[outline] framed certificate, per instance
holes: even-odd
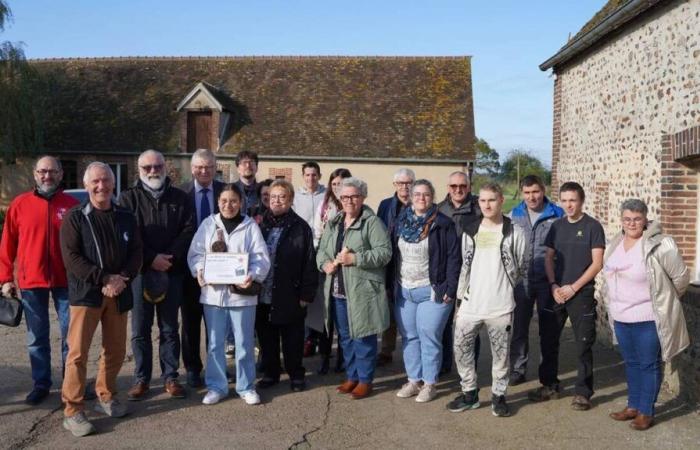
[[[204,274],[203,272],[204,281],[208,284],[222,284],[226,285],[243,283],[248,273],[248,253],[228,253],[224,252],[216,253],[209,252],[205,254],[204,265]]]

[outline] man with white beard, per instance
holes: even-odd
[[[154,150],[147,150],[138,157],[139,179],[135,186],[121,193],[120,204],[134,212],[143,239],[143,263],[140,276],[132,283],[134,306],[132,313],[132,349],[135,361],[134,384],[127,394],[130,401],[143,400],[149,391],[152,373],[152,353],[151,332],[155,314],[158,314],[159,338],[159,357],[165,391],[173,398],[185,398],[185,388],[177,381],[180,355],[180,341],[178,329],[178,309],[182,299],[183,287],[183,277],[186,273],[186,258],[188,249],[195,230],[195,225],[185,192],[173,186],[166,172],[165,160],[162,154]]]

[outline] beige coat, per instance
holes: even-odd
[[[649,281],[656,326],[661,346],[662,359],[667,362],[689,346],[689,337],[682,307],[680,300],[689,285],[689,271],[672,237],[662,234],[661,225],[657,222],[650,222],[642,237],[643,252]],[[621,245],[624,236],[621,231],[611,241],[606,250],[604,258],[606,263],[618,245]],[[609,300],[606,283],[603,282],[602,291],[604,301],[609,307]],[[617,343],[614,333],[613,320],[609,315],[610,324],[613,331],[613,342]]]

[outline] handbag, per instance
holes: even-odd
[[[0,296],[0,324],[12,327],[16,327],[20,324],[23,310],[21,301],[15,298]]]

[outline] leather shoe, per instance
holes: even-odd
[[[632,428],[641,431],[646,430],[652,426],[653,422],[653,416],[649,416],[642,414],[638,414],[628,425]]]
[[[638,410],[631,408],[627,407],[621,411],[617,412],[613,412],[609,414],[609,417],[617,421],[625,421],[634,419],[638,414]]]
[[[142,381],[137,381],[129,390],[127,394],[127,399],[130,401],[139,401],[143,400],[149,391],[149,385]]]
[[[40,404],[49,394],[49,389],[34,388],[25,398],[25,403],[32,406]]]
[[[372,391],[372,383],[359,383],[351,393],[353,399],[362,399],[370,395]]]
[[[352,392],[356,387],[359,383],[356,381],[350,380],[346,380],[345,382],[338,387],[337,388],[338,393],[344,394],[348,394]]]
[[[273,386],[279,383],[279,379],[275,379],[266,377],[261,378],[256,384],[256,387],[260,389],[265,389]]]
[[[186,392],[184,388],[178,381],[173,379],[166,381],[165,386],[165,391],[173,398],[185,398]]]

